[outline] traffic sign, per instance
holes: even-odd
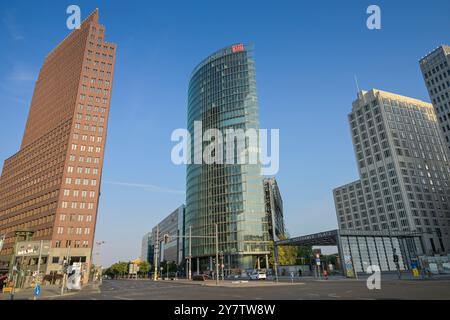
[[[41,293],[41,288],[39,284],[36,284],[34,291],[34,295],[37,296],[39,296]]]

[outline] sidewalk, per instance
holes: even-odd
[[[61,286],[55,285],[51,285],[49,286],[41,286],[41,293],[37,300],[49,298],[61,297]],[[34,300],[34,288],[28,288],[26,289],[16,289],[14,296],[14,300]],[[72,291],[65,290],[64,295],[65,296],[75,295],[81,292],[96,292],[94,293],[100,292],[99,287],[97,283],[88,283],[79,291],[74,290]],[[0,300],[10,300],[10,293],[0,293]]]

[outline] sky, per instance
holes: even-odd
[[[139,256],[142,236],[185,201],[185,167],[172,164],[170,154],[174,144],[170,139],[173,129],[186,128],[187,116],[187,91],[190,74],[198,63],[216,50],[235,43],[254,43],[261,128],[280,130],[280,169],[276,176],[283,197],[285,221],[291,237],[338,228],[332,194],[334,188],[358,179],[358,175],[347,118],[356,95],[355,74],[361,89],[375,88],[430,101],[419,69],[418,60],[441,44],[450,44],[450,0],[412,1],[355,1],[238,1],[184,0],[180,1],[66,0],[25,1],[0,1],[0,123],[0,164],[19,150],[37,75],[46,55],[69,34],[66,24],[68,5],[75,4],[80,6],[83,19],[98,6],[100,13],[100,22],[106,26],[106,40],[118,45],[96,238],[105,241],[102,251],[102,262],[107,265],[119,260],[130,260]],[[381,30],[369,30],[366,26],[367,6],[377,4],[381,10]]]

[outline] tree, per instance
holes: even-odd
[[[280,266],[287,265],[295,265],[297,258],[297,248],[293,246],[279,246],[278,249],[278,262]]]
[[[277,247],[278,255],[278,264],[279,266],[286,265],[295,265],[296,263],[298,252],[296,247],[294,246],[279,246]],[[273,269],[274,263],[274,245],[272,244],[269,249],[271,253],[269,257],[269,264]],[[285,240],[284,236],[283,238],[280,238],[280,240]]]
[[[301,246],[297,248],[297,260],[299,260],[298,263],[302,265],[306,265],[311,263],[311,258],[313,255],[313,253],[312,246]]]
[[[141,261],[139,264],[139,273],[144,275],[148,274],[151,269],[151,265],[150,264],[148,261]]]
[[[109,274],[111,274],[115,277],[126,274],[128,271],[128,263],[126,262],[117,262],[119,263],[114,263],[111,267],[107,269]]]

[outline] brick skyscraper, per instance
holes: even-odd
[[[50,240],[51,248],[40,269],[48,272],[61,270],[61,262],[68,251],[75,262],[84,262],[86,268],[90,265],[95,231],[110,102],[115,61],[116,45],[105,42],[105,27],[99,24],[99,15],[97,9],[82,23],[80,30],[75,30],[46,57],[37,80],[20,151],[5,161],[0,181],[0,235],[6,234],[6,239],[0,255],[0,269],[8,268],[14,251],[15,230],[29,230],[34,232],[32,240]]]

